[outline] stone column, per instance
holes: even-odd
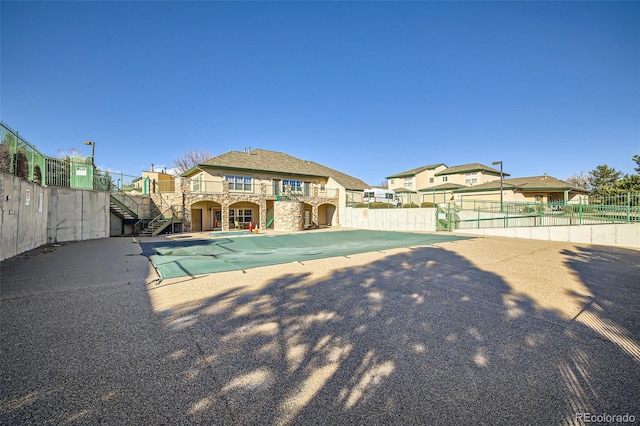
[[[274,204],[274,228],[276,231],[289,232],[293,232],[302,231],[304,228],[304,204],[296,201],[276,201]]]

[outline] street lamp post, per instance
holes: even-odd
[[[84,144],[86,145],[90,145],[92,148],[92,166],[96,167],[95,166],[95,160],[94,156],[95,152],[95,142],[89,141],[85,141]]]
[[[501,161],[495,161],[491,163],[494,165],[500,165],[500,212],[503,212],[503,162]]]

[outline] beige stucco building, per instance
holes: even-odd
[[[361,180],[312,161],[299,159],[284,153],[259,149],[254,150],[232,151],[213,158],[190,169],[177,178],[174,192],[151,195],[156,203],[160,203],[166,206],[180,206],[183,212],[183,230],[190,231],[224,230],[254,226],[261,229],[279,227],[283,230],[295,230],[307,227],[340,226],[340,211],[346,204],[347,191],[362,191],[368,185]]]

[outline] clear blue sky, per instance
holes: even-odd
[[[504,161],[504,171],[515,177],[549,174],[562,179],[602,164],[633,174],[632,156],[640,152],[640,2],[21,2],[1,1],[1,118],[48,156],[73,149],[90,156],[86,140],[96,141],[96,165],[134,175],[154,165],[171,167],[172,160],[190,149],[208,150],[214,155],[250,147],[280,151],[329,166],[377,185],[386,176],[424,165],[442,162],[450,166],[474,162]]]

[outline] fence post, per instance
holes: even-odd
[[[506,213],[505,219],[504,228],[508,228],[508,220],[509,216],[508,215],[509,209],[508,204],[506,210],[505,215]]]
[[[579,203],[579,224],[582,225],[582,212],[583,214],[582,205],[582,198],[580,198]]]
[[[627,194],[627,210],[627,223],[630,223],[630,219],[631,201],[631,195],[630,190]]]

